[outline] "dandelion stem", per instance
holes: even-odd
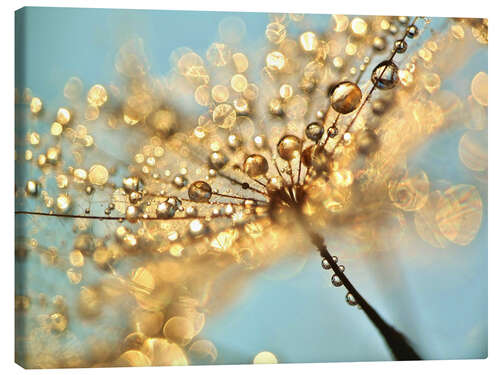
[[[411,346],[406,337],[400,332],[386,322],[378,313],[361,295],[346,276],[344,272],[342,272],[330,253],[327,248],[323,237],[318,234],[313,232],[309,232],[312,241],[319,251],[321,256],[326,260],[334,272],[340,279],[348,291],[355,299],[358,304],[378,330],[385,340],[396,360],[420,360],[421,358]]]

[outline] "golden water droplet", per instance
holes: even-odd
[[[145,341],[143,345],[142,350],[151,360],[151,364],[155,366],[185,365],[189,364],[187,359],[183,351],[177,344],[173,343],[169,343],[167,340],[158,338],[150,338]]]
[[[89,169],[88,176],[90,183],[101,186],[106,184],[108,180],[109,176],[109,173],[106,167],[100,164],[95,164]]]
[[[128,350],[120,355],[120,356],[116,362],[117,366],[124,367],[138,367],[151,366],[151,362],[149,358],[141,352],[136,350]]]
[[[56,178],[57,186],[61,189],[68,188],[69,180],[67,176],[68,175],[61,174],[59,176],[58,174]]]
[[[347,16],[341,15],[332,15],[333,26],[333,30],[337,32],[342,32],[346,30],[348,28],[349,24],[349,19]]]
[[[282,159],[289,161],[293,159],[298,157],[300,153],[301,142],[299,138],[293,135],[286,135],[278,142],[277,149],[278,153]]]
[[[287,84],[283,84],[282,86],[281,84],[280,90],[279,90],[281,98],[285,99],[286,100],[292,97],[293,93],[293,88],[291,85]]]
[[[50,315],[50,326],[53,331],[60,333],[65,331],[67,327],[68,322],[66,316],[60,313],[55,313]]]
[[[83,91],[83,84],[81,80],[77,77],[71,77],[66,83],[64,87],[64,95],[67,99],[72,100],[80,99],[79,98]]]
[[[217,105],[213,112],[212,117],[215,124],[222,128],[227,129],[232,128],[236,120],[236,112],[234,108],[228,104],[224,103]]]
[[[264,351],[259,353],[254,357],[253,362],[255,364],[277,364],[278,362],[277,358],[276,357],[273,353],[266,351]]]
[[[403,70],[399,70],[398,72],[398,76],[399,80],[403,86],[408,87],[410,87],[414,82],[415,81],[414,76],[411,72],[405,69]]]
[[[451,29],[452,34],[455,39],[460,40],[464,38],[465,34],[464,30],[462,26],[458,24],[456,24],[452,26]]]
[[[465,246],[472,242],[476,236],[480,228],[482,219],[482,200],[477,188],[471,185],[456,185],[446,190],[437,204],[436,221],[442,234],[450,241],[459,245]]]
[[[97,85],[92,86],[88,92],[87,96],[87,100],[89,104],[99,107],[106,103],[108,96],[107,92],[104,86],[103,86],[99,84],[95,84]]]
[[[215,346],[212,342],[208,340],[202,339],[203,340],[198,340],[193,343],[189,348],[188,353],[189,357],[197,364],[210,364],[215,362],[217,358],[218,354],[217,350]]]
[[[190,52],[183,55],[177,62],[177,66],[180,73],[192,82],[198,85],[203,84],[208,84],[210,78],[205,68],[203,60],[200,56],[193,52]]]
[[[287,36],[287,32],[286,28],[283,24],[276,22],[272,22],[267,25],[265,34],[266,34],[267,39],[272,43],[276,44],[280,44],[286,37]]]
[[[442,194],[440,191],[435,191],[430,193],[426,203],[420,210],[416,211],[414,218],[415,226],[417,232],[423,240],[437,248],[445,248],[448,243],[446,239],[441,233],[436,221],[436,217],[437,205],[441,198]]]
[[[40,144],[40,135],[36,132],[31,132],[28,137],[30,145],[35,145],[35,146]]]
[[[37,114],[42,110],[43,106],[43,104],[40,98],[36,97],[31,98],[30,109],[33,114]]]
[[[73,173],[74,181],[78,183],[83,183],[86,181],[87,177],[88,176],[86,171],[85,170],[81,168],[78,168],[73,171]]]
[[[122,350],[124,351],[133,350],[140,350],[142,347],[144,342],[147,338],[148,337],[141,332],[134,332],[128,335],[127,335],[123,342],[122,346]]]
[[[128,206],[125,213],[126,217],[127,220],[131,223],[136,223],[139,218],[139,213],[140,215],[139,209],[135,206],[132,205]]]
[[[440,88],[441,84],[441,80],[439,75],[435,73],[428,73],[423,76],[424,85],[427,91],[431,94],[435,92]]]
[[[301,46],[302,47],[304,51],[309,52],[315,51],[318,47],[319,42],[317,37],[315,33],[313,32],[309,31],[301,34],[299,38]]]
[[[69,268],[66,273],[69,280],[72,284],[79,284],[82,280],[82,273],[80,270],[76,270],[73,268]]]
[[[213,100],[214,100],[218,103],[222,103],[228,100],[229,96],[229,91],[227,87],[223,85],[216,85],[212,88],[211,92]]]
[[[333,89],[330,98],[332,108],[339,113],[344,114],[350,113],[356,109],[360,105],[362,97],[362,93],[359,87],[354,83],[348,81],[344,81],[337,84]]]
[[[206,85],[201,85],[196,88],[195,93],[195,99],[198,104],[202,106],[207,106],[211,103],[210,102],[211,95],[209,87]]]
[[[268,163],[266,159],[261,155],[257,154],[254,154],[247,157],[244,162],[243,169],[247,175],[253,178],[261,176],[266,174],[268,170]]]
[[[357,17],[351,21],[351,28],[354,33],[358,35],[365,35],[367,31],[368,27],[368,25],[364,19]]]
[[[84,257],[81,251],[79,250],[73,250],[70,254],[69,256],[70,262],[74,267],[83,267],[84,263]]]
[[[239,93],[241,93],[247,89],[248,84],[247,80],[245,76],[240,74],[237,74],[232,77],[231,82],[231,86],[233,90]]]
[[[232,58],[235,68],[238,73],[242,73],[246,71],[248,68],[248,60],[245,54],[244,54],[240,52],[233,54]]]
[[[61,135],[63,130],[63,126],[57,122],[53,122],[51,126],[51,133],[53,136],[57,136]]]
[[[285,57],[281,52],[277,51],[273,51],[268,54],[266,58],[266,64],[268,68],[275,71],[279,71],[282,70],[285,65]]]
[[[476,74],[471,83],[471,90],[473,98],[480,104],[483,106],[488,106],[488,75],[484,72],[480,72]]]
[[[203,181],[195,181],[189,186],[188,193],[189,197],[194,201],[199,202],[206,202],[210,200],[212,194],[212,190],[209,184]]]
[[[487,169],[488,165],[488,143],[486,131],[479,131],[469,130],[461,138],[459,144],[459,155],[462,162],[466,167],[474,171],[483,171]]]
[[[58,196],[56,202],[56,206],[59,212],[63,213],[68,211],[72,203],[71,198],[68,194],[64,193]]]
[[[165,324],[163,328],[163,334],[169,341],[174,342],[182,346],[186,346],[192,339],[195,333],[192,322],[188,319],[182,316],[174,316],[169,319]]]
[[[173,111],[165,110],[157,110],[153,115],[151,120],[153,125],[155,129],[161,132],[165,135],[168,135],[175,129],[177,120],[176,115]]]
[[[57,114],[56,119],[59,124],[64,125],[68,124],[70,122],[71,118],[71,114],[69,110],[65,108],[61,107],[58,111]]]

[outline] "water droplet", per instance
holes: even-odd
[[[200,220],[196,219],[189,224],[189,233],[193,236],[199,236],[203,234],[206,230],[206,228],[205,226]]]
[[[398,72],[398,68],[396,64],[391,61],[387,60],[377,65],[374,69],[371,76],[372,83],[378,88],[384,90],[393,89],[399,81]]]
[[[347,293],[345,298],[347,303],[351,306],[356,306],[357,304],[357,303],[354,297],[351,293]]]
[[[282,137],[277,146],[278,155],[285,160],[289,161],[295,158],[299,155],[299,150],[301,145],[301,141],[298,137],[291,135],[287,135]]]
[[[157,218],[164,219],[166,219],[174,216],[176,209],[176,207],[170,203],[166,201],[159,203],[156,208],[156,214]]]
[[[334,127],[330,127],[328,130],[328,137],[333,138],[338,134],[338,129]]]
[[[377,51],[383,51],[386,47],[387,43],[384,37],[375,37],[373,41],[373,48]]]
[[[28,181],[27,181],[25,189],[27,195],[34,196],[36,196],[38,193],[38,184],[36,181],[30,180]]]
[[[186,215],[189,216],[197,216],[198,212],[197,208],[193,206],[191,206],[186,208]]]
[[[331,281],[332,285],[336,287],[339,287],[343,285],[343,283],[339,277],[338,275],[334,274],[333,276],[332,274]]]
[[[261,155],[257,154],[253,154],[248,156],[245,161],[243,167],[244,172],[250,177],[254,178],[263,175],[267,173],[268,169],[268,163],[265,157]]]
[[[127,193],[129,193],[133,191],[137,191],[139,187],[139,178],[134,176],[130,176],[132,177],[127,177],[122,180],[123,187]]]
[[[234,134],[230,134],[228,137],[228,145],[233,149],[237,149],[241,144],[241,140],[239,136]]]
[[[394,50],[398,53],[402,53],[406,52],[408,46],[406,41],[403,39],[399,39],[401,40],[396,40],[394,43]]]
[[[187,180],[185,176],[181,175],[176,175],[173,180],[173,184],[178,188],[180,189],[186,186],[187,184]]]
[[[321,264],[323,269],[327,270],[331,269],[331,267],[326,258],[323,258]]]
[[[213,152],[210,156],[209,162],[211,167],[217,170],[223,168],[226,164],[228,160],[221,152]]]
[[[139,202],[142,198],[142,193],[136,191],[132,191],[131,193],[130,191],[129,198],[130,202],[135,204],[135,203]]]
[[[418,36],[419,32],[418,27],[414,25],[412,25],[407,28],[407,37],[412,39]]]
[[[131,223],[133,223],[137,222],[139,215],[139,210],[136,206],[132,206],[132,205],[127,207],[125,215],[126,215],[126,219]]]
[[[316,122],[311,122],[306,128],[305,133],[307,137],[311,140],[316,142],[320,140],[322,138],[324,131],[324,129],[322,125]]]
[[[409,20],[410,19],[406,16],[400,16],[399,15],[398,20],[401,25],[405,25],[408,24]]]
[[[343,114],[347,114],[355,110],[359,105],[361,101],[362,97],[362,93],[359,87],[354,83],[349,81],[345,81],[337,84],[332,90],[330,98],[332,108],[339,113]]]
[[[372,112],[376,115],[381,115],[386,111],[387,107],[387,103],[384,101],[380,99],[378,99],[372,102]]]
[[[210,199],[212,194],[212,190],[209,184],[203,181],[196,181],[189,186],[188,193],[190,199],[197,202],[206,202]]]

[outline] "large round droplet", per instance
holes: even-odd
[[[261,155],[257,154],[253,154],[248,156],[245,161],[243,167],[244,172],[250,177],[254,178],[263,175],[267,173],[268,169],[268,163],[265,157]]]
[[[361,101],[362,97],[362,93],[359,87],[354,83],[349,81],[345,81],[337,84],[332,90],[330,98],[332,108],[339,113],[343,114],[347,114],[355,110],[359,105]]]
[[[293,135],[287,135],[282,137],[277,146],[277,150],[280,157],[285,160],[289,161],[299,156],[299,152],[301,144],[301,142],[299,138]]]
[[[322,125],[316,122],[311,122],[306,128],[305,133],[307,137],[311,140],[316,142],[320,140],[323,135],[324,131],[324,129]]]
[[[398,68],[396,64],[392,61],[386,60],[377,65],[374,69],[371,76],[372,83],[378,88],[384,90],[393,89],[399,81],[398,72]]]
[[[212,190],[209,184],[203,181],[195,181],[189,186],[188,193],[190,199],[197,202],[205,202],[210,200],[212,194]]]

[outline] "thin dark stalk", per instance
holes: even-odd
[[[396,360],[420,360],[421,358],[412,347],[404,335],[386,322],[377,312],[361,295],[346,276],[344,272],[342,272],[330,253],[327,248],[323,237],[316,233],[310,232],[310,236],[313,243],[319,251],[321,256],[326,260],[334,272],[340,279],[348,291],[355,299],[358,304],[378,330],[383,337],[390,349],[393,355]]]

